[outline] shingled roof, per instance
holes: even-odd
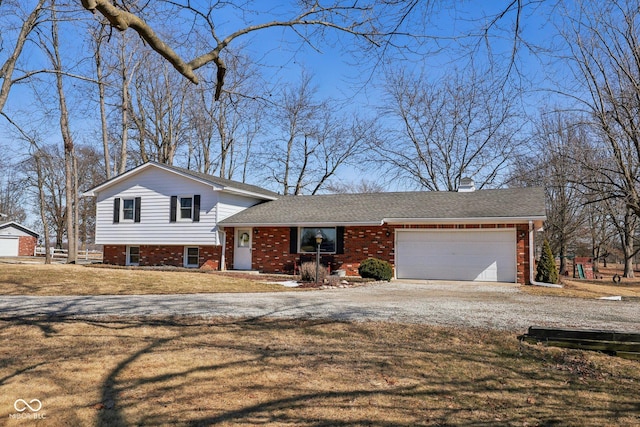
[[[470,221],[482,222],[500,220],[507,220],[511,222],[545,219],[544,189],[535,187],[483,190],[468,192],[401,192],[302,196],[282,196],[276,200],[263,203],[244,210],[220,222],[222,226],[313,225],[331,224],[336,225],[361,224],[404,223]]]
[[[167,168],[199,179],[224,188],[233,188],[251,193],[255,193],[273,198],[282,197],[277,193],[273,192],[257,186],[240,182],[222,178],[176,166],[160,165]]]
[[[234,192],[246,193],[259,196],[263,199],[272,200],[281,196],[276,193],[258,186],[222,178],[206,174],[180,167],[149,161],[122,174],[112,178],[85,192],[84,195],[93,196],[97,192],[114,183],[122,180],[149,167],[155,167],[195,179],[201,182],[207,183],[227,191]]]

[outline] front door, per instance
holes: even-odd
[[[235,234],[234,263],[234,269],[239,270],[251,270],[252,266],[251,247],[251,237],[252,233],[250,228],[237,228]]]

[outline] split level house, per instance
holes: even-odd
[[[534,259],[534,231],[541,228],[545,215],[544,192],[542,188],[520,188],[476,190],[470,180],[465,181],[459,192],[401,192],[302,196],[283,196],[256,186],[228,180],[173,166],[148,162],[101,184],[84,194],[96,197],[96,243],[104,246],[104,262],[109,264],[149,266],[166,265],[223,270],[252,270],[268,273],[294,273],[303,262],[314,261],[317,249],[316,236],[321,235],[321,262],[332,271],[343,270],[346,275],[356,275],[360,261],[370,257],[386,260],[393,265],[395,278],[511,282],[525,284],[532,282]]]

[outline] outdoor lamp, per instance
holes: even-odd
[[[316,285],[318,285],[319,281],[319,275],[320,253],[320,248],[323,238],[322,234],[320,230],[318,230],[315,236],[315,239],[317,244],[316,265]]]

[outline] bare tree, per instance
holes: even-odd
[[[336,181],[331,182],[324,188],[328,193],[333,194],[360,193],[376,193],[385,191],[385,187],[378,183],[366,179],[362,179],[354,182]]]
[[[188,129],[186,119],[187,88],[188,82],[181,78],[165,63],[152,56],[145,58],[132,75],[131,102],[129,103],[137,137],[140,144],[140,153],[143,161],[152,160],[168,164],[173,164],[176,153],[181,144],[185,143]]]
[[[606,268],[606,258],[611,255],[611,250],[614,245],[614,239],[617,235],[615,228],[612,225],[610,220],[611,218],[610,214],[607,210],[607,206],[602,203],[588,202],[583,208],[587,218],[585,234],[589,236],[591,251],[591,255],[593,262],[593,268],[594,272],[599,272],[600,266],[600,261],[604,261]]]
[[[32,140],[32,155],[27,161],[23,162],[24,174],[28,179],[28,184],[37,191],[39,202],[38,211],[43,224],[47,230],[45,234],[50,235],[49,228],[55,235],[55,247],[62,250],[66,231],[67,211],[65,203],[65,181],[64,170],[59,165],[64,163],[64,156],[57,145],[45,145],[39,144],[38,138],[28,135]]]
[[[623,255],[624,263],[623,277],[628,278],[635,278],[633,265],[633,261],[635,257],[640,250],[637,233],[639,223],[638,217],[630,207],[625,205],[620,200],[612,199],[602,200],[609,214],[606,218],[613,227],[619,240]]]
[[[49,224],[47,220],[47,216],[45,207],[46,199],[44,188],[45,188],[45,181],[42,164],[42,156],[40,151],[36,151],[33,155],[33,162],[35,167],[36,177],[35,185],[38,190],[39,209],[40,219],[43,226],[45,257],[45,264],[51,264],[52,258],[50,250],[50,235]]]
[[[189,160],[193,159],[197,169],[205,173],[216,174],[224,178],[233,179],[238,170],[242,170],[242,181],[246,178],[245,170],[250,159],[250,149],[261,128],[264,102],[260,100],[258,75],[248,58],[239,55],[225,59],[233,71],[227,82],[227,89],[216,102],[214,94],[215,75],[212,84],[207,80],[196,88],[190,88],[191,95],[187,111],[192,143],[191,153]]]
[[[590,158],[582,161],[583,167],[588,168],[589,174],[582,184],[588,189],[591,200],[602,205],[608,219],[618,232],[625,257],[625,277],[634,276],[630,258],[635,254],[634,245],[637,217],[640,213],[640,112],[640,29],[638,25],[640,13],[637,2],[628,0],[615,0],[604,3],[588,0],[565,4],[565,24],[561,30],[566,46],[566,53],[562,58],[575,77],[563,86],[563,94],[575,102],[576,107],[584,111],[592,132],[593,145]]]
[[[619,198],[636,213],[640,215],[640,195],[638,188],[640,173],[640,69],[640,32],[638,26],[640,11],[635,1],[615,0],[604,3],[584,0],[571,6],[563,34],[569,54],[564,59],[574,72],[574,78],[565,94],[576,102],[588,115],[594,134],[594,141],[599,145],[595,150],[607,153],[606,160],[601,169],[592,168],[593,179],[585,183],[598,193],[606,183],[608,197]],[[574,13],[574,7],[578,8],[579,13]]]
[[[272,133],[278,135],[261,154],[264,168],[281,188],[282,195],[316,194],[335,175],[340,167],[346,164],[367,146],[366,141],[373,129],[371,125],[360,120],[354,115],[341,115],[336,105],[329,100],[318,99],[317,90],[312,83],[312,77],[304,72],[298,84],[285,87],[275,101],[276,105],[272,110]]]
[[[303,185],[302,180],[309,162],[309,158],[318,145],[310,136],[315,133],[314,124],[314,116],[324,106],[314,98],[316,90],[312,85],[310,74],[303,74],[300,83],[295,86],[289,86],[283,89],[278,101],[274,117],[274,127],[281,130],[281,137],[272,144],[266,155],[267,162],[265,166],[271,173],[272,178],[281,186],[283,195],[300,194]],[[294,177],[296,170],[298,178]]]
[[[102,157],[98,151],[93,147],[89,145],[79,145],[77,148],[76,176],[78,180],[78,188],[90,188],[102,183],[106,179],[105,170],[102,166]],[[95,219],[95,199],[92,197],[83,197],[78,200],[77,210],[78,232],[78,239],[83,249],[87,249],[89,244],[94,243]]]
[[[329,180],[336,175],[340,167],[355,163],[361,154],[366,152],[369,142],[373,139],[376,132],[376,127],[373,121],[360,118],[357,114],[344,115],[340,118],[333,108],[325,111],[317,135],[319,146],[314,156],[314,164],[311,171],[308,175],[312,180],[311,194],[315,194],[328,184]]]
[[[551,246],[553,253],[558,255],[560,259],[559,275],[567,274],[567,257],[575,255],[575,249],[588,218],[583,210],[587,201],[582,183],[584,179],[584,170],[579,159],[589,147],[589,138],[578,117],[556,112],[542,115],[535,123],[535,132],[529,145],[529,151],[522,154],[514,164],[511,183],[523,186],[540,186],[545,188],[547,217],[544,228],[544,233]]]
[[[0,176],[0,213],[6,215],[6,217],[0,218],[0,222],[9,221],[24,222],[27,216],[27,212],[24,207],[26,202],[24,195],[22,179],[16,174],[15,165],[10,164],[7,158],[0,159],[0,169],[2,173]]]
[[[389,125],[389,131],[370,147],[379,156],[375,161],[378,167],[386,169],[393,177],[406,180],[422,188],[437,191],[455,191],[463,177],[472,177],[479,189],[498,185],[510,158],[517,154],[520,144],[516,132],[513,96],[492,84],[487,76],[481,78],[473,73],[467,76],[449,76],[446,80],[436,83],[429,83],[420,76],[414,76],[405,71],[389,75],[386,90],[388,99],[383,114]]]
[[[19,16],[23,23],[15,39],[15,45],[0,67],[0,79],[2,83],[0,86],[0,112],[2,112],[7,101],[11,87],[15,81],[13,76],[18,60],[31,33],[39,24],[44,11],[45,0],[38,0],[26,17]],[[14,14],[19,15],[21,12],[19,7],[21,2],[6,2],[0,2],[0,11],[4,19]],[[4,32],[10,32],[9,27],[1,31]],[[0,52],[4,49],[0,48]]]
[[[99,27],[91,32],[91,40],[93,44],[95,65],[96,65],[96,78],[98,89],[98,101],[100,113],[101,132],[101,136],[103,152],[103,161],[105,169],[106,178],[111,179],[111,158],[109,145],[108,122],[106,107],[106,92],[105,87],[107,83],[104,74],[104,65],[102,57],[103,43],[106,37],[104,30],[104,26],[100,25]]]
[[[395,46],[390,39],[396,34],[410,38],[410,32],[403,31],[412,13],[423,9],[423,2],[416,0],[405,2],[374,1],[367,4],[337,2],[328,6],[324,6],[317,2],[300,2],[285,13],[285,17],[275,14],[273,8],[251,10],[247,4],[238,6],[228,2],[212,2],[207,5],[194,5],[189,1],[171,1],[166,3],[177,10],[173,18],[181,13],[189,13],[197,24],[192,26],[206,28],[207,32],[201,37],[207,37],[209,46],[204,53],[197,53],[195,58],[187,61],[168,44],[166,39],[157,33],[147,21],[144,8],[123,7],[109,0],[81,0],[82,6],[93,13],[99,13],[107,19],[111,26],[123,32],[131,27],[154,50],[163,57],[179,72],[192,82],[199,83],[194,71],[208,64],[214,64],[216,69],[215,100],[219,99],[224,85],[227,65],[222,54],[237,40],[255,32],[273,28],[288,28],[301,39],[301,43],[309,44],[316,49],[315,42],[324,39],[326,30],[352,36],[357,41],[362,41],[366,47],[385,46],[388,50]],[[233,29],[225,36],[219,34],[221,26],[215,19],[223,15],[225,11],[233,14],[237,13],[245,20],[251,17],[276,16],[270,21],[253,20],[241,28]]]
[[[50,45],[42,44],[41,46],[48,56],[55,72],[55,80],[58,99],[59,111],[59,123],[64,149],[65,192],[66,204],[66,227],[68,246],[68,263],[75,263],[77,258],[77,232],[75,211],[78,201],[75,171],[75,151],[74,142],[69,121],[69,115],[63,81],[63,67],[60,54],[60,46],[57,14],[55,0],[50,0],[51,22],[51,34]]]

